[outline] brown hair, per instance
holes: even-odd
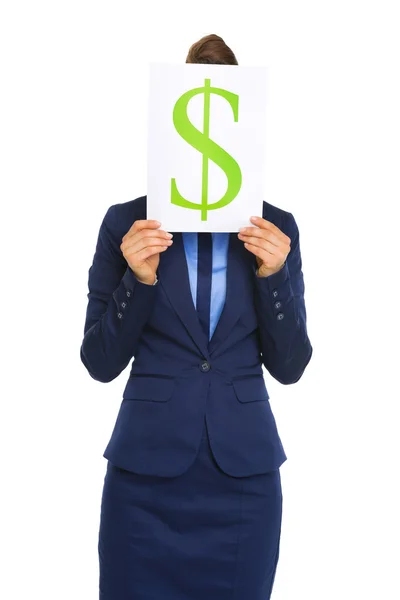
[[[211,34],[202,38],[190,47],[186,61],[186,63],[220,64],[225,65],[238,65],[238,63],[234,53],[226,44],[222,38],[215,34]]]

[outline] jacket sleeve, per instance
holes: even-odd
[[[117,205],[113,205],[108,210],[100,226],[95,253],[88,277],[88,303],[84,328],[84,335],[80,351],[81,360],[92,377],[100,382],[109,382],[116,378],[126,367],[135,354],[140,336],[153,308],[159,285],[152,286],[139,282],[124,258],[120,249],[121,241],[116,233],[115,220],[115,209]]]
[[[299,380],[311,358],[313,350],[308,336],[306,324],[306,310],[304,296],[304,284],[299,239],[299,232],[295,219],[291,213],[286,213],[285,233],[291,238],[291,249],[284,265],[280,271],[266,278],[261,278],[255,275],[255,299],[258,318],[261,343],[263,364],[272,376],[283,384],[292,384]]]

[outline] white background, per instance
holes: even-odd
[[[161,227],[168,231],[191,231],[238,232],[240,227],[252,225],[249,219],[253,215],[262,216],[262,200],[265,196],[267,87],[267,68],[256,67],[192,64],[151,64],[148,118],[149,128],[148,143],[147,218],[161,221]],[[204,88],[205,79],[209,79],[211,88],[221,88],[238,96],[238,121],[234,121],[234,111],[227,99],[211,92],[210,100],[209,139],[218,145],[236,161],[241,174],[241,184],[238,194],[225,206],[216,210],[207,210],[207,220],[201,221],[201,210],[184,208],[171,203],[171,178],[175,179],[179,193],[186,199],[200,206],[202,194],[202,168],[203,154],[188,143],[175,128],[173,120],[174,107],[183,94],[196,88]],[[220,200],[226,193],[228,184],[227,175],[223,169],[211,160],[208,160],[207,204],[212,205]],[[187,114],[190,122],[199,132],[204,132],[204,92],[191,98],[187,106]]]
[[[247,2],[204,0],[189,9],[187,2],[79,1],[62,2],[5,2],[0,15],[1,97],[1,159],[2,354],[0,436],[1,444],[1,564],[0,597],[9,600],[37,597],[43,600],[97,599],[97,536],[102,485],[107,461],[101,457],[114,423],[128,372],[107,385],[92,381],[79,359],[86,306],[87,278],[101,221],[110,204],[128,201],[146,192],[146,78],[148,62],[185,60],[190,43],[212,31],[223,36],[242,64],[267,64],[270,70],[266,200],[294,213],[300,229],[309,331],[315,354],[302,379],[295,386],[282,386],[266,375],[272,403],[288,459],[282,467],[284,511],[280,557],[273,600],[396,600],[400,597],[399,564],[399,355],[398,234],[400,107],[399,78],[399,21],[396,2],[298,0]]]

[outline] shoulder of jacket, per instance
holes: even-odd
[[[283,209],[273,205],[263,200],[263,218],[271,222],[287,235],[294,232],[293,231],[296,227],[295,219],[292,213]]]
[[[120,240],[124,236],[136,220],[146,219],[146,196],[143,196],[136,199],[121,203],[114,204],[109,207],[104,218],[103,223],[111,235],[118,237]]]

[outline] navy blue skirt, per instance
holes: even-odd
[[[140,475],[121,469],[108,462],[102,497],[99,537],[100,600],[268,600],[271,595],[279,554],[282,511],[282,493],[279,469],[264,474],[240,478],[229,477],[218,467],[212,454],[205,427],[199,452],[195,461],[186,473],[174,478]]]

